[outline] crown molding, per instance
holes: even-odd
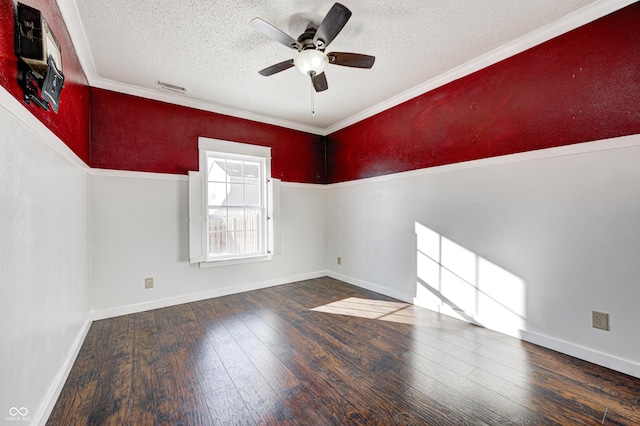
[[[89,80],[91,87],[103,89],[148,99],[220,114],[233,117],[291,129],[322,136],[326,135],[324,129],[317,127],[264,115],[194,99],[160,89],[149,89],[122,83],[111,80],[98,77]]]
[[[366,109],[324,129],[325,136],[357,123],[423,94],[456,80],[471,74],[545,42],[625,7],[636,2],[638,0],[599,0],[576,11],[554,22],[527,34],[438,76],[371,107]]]
[[[57,0],[58,6],[74,46],[77,55],[86,77],[91,87],[103,89],[173,104],[234,117],[296,130],[317,135],[324,136],[326,132],[322,128],[259,114],[243,110],[189,98],[159,89],[155,90],[122,83],[100,77],[97,72],[75,0]]]
[[[57,4],[65,24],[81,66],[84,73],[90,85],[97,77],[95,64],[89,48],[88,42],[78,11],[77,5],[75,0],[57,0]]]
[[[544,27],[538,29],[414,87],[384,101],[325,128],[317,127],[194,99],[163,91],[143,88],[102,78],[98,76],[75,0],[57,0],[61,12],[81,65],[91,87],[99,88],[188,107],[291,129],[318,135],[325,136],[357,123],[425,93],[499,62],[549,40],[632,4],[638,0],[598,0]]]

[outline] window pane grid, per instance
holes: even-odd
[[[262,239],[261,235],[262,225],[262,211],[258,209],[213,209],[209,208],[209,255],[217,255],[246,253],[248,254],[261,252],[262,246]]]
[[[210,155],[207,160],[208,170],[207,178],[208,204],[208,231],[209,235],[208,250],[210,257],[259,254],[263,252],[266,243],[264,234],[265,230],[266,210],[264,203],[264,164],[263,160],[228,158],[218,155]]]

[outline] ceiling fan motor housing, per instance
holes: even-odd
[[[305,32],[300,35],[297,40],[301,47],[300,50],[314,49],[317,47],[314,44],[313,40],[317,31],[317,28],[310,27],[305,30]],[[325,44],[322,40],[318,40],[318,48],[322,48]]]
[[[351,10],[339,3],[335,3],[317,28],[309,27],[296,40],[276,27],[259,18],[255,18],[249,23],[252,27],[278,42],[298,51],[294,58],[278,63],[259,71],[262,76],[270,76],[295,66],[300,72],[311,77],[312,84],[317,93],[328,89],[328,85],[324,70],[329,63],[342,66],[367,69],[372,67],[375,60],[374,56],[344,52],[334,52],[326,54],[325,50],[332,41],[340,32],[351,16]]]

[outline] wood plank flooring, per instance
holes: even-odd
[[[583,424],[640,425],[639,379],[616,372],[328,278],[321,278],[94,322],[47,424],[52,425],[243,425],[265,424],[316,425],[356,424],[379,425],[523,425]]]

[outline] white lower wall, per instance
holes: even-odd
[[[640,320],[640,169],[640,135],[466,163],[329,186],[327,197],[326,229],[327,239],[325,255],[332,276],[494,328],[520,335],[526,339],[640,377],[640,340],[637,333]],[[610,332],[591,328],[591,310],[610,313]],[[343,263],[337,266],[338,255]]]
[[[221,267],[201,268],[188,262],[188,216],[187,207],[188,183],[184,177],[130,172],[101,172],[95,169],[90,179],[90,206],[92,253],[91,260],[91,280],[92,284],[91,305],[94,319],[243,291],[325,275],[324,252],[324,188],[317,185],[282,183],[280,189],[280,211],[279,241],[272,261]],[[144,277],[153,277],[155,286],[151,289],[144,289]]]
[[[19,424],[32,424],[22,421],[22,413],[35,424],[45,419],[88,327],[89,300],[88,281],[87,190],[88,174],[81,163],[68,148],[29,113],[21,104],[0,87],[0,373],[0,419],[12,418],[18,408]]]
[[[319,276],[325,273],[368,288],[499,329],[501,317],[525,339],[640,377],[640,342],[636,334],[640,318],[640,192],[636,189],[640,178],[640,135],[328,186],[282,183],[281,191],[280,244],[272,262],[202,269],[187,262],[187,183],[184,178],[165,175],[91,171],[4,89],[0,89],[0,340],[0,412],[26,408],[33,424],[44,421],[56,398],[92,318],[100,318]],[[590,328],[591,310],[610,313],[610,332]],[[144,290],[144,277],[154,277],[155,289]]]

